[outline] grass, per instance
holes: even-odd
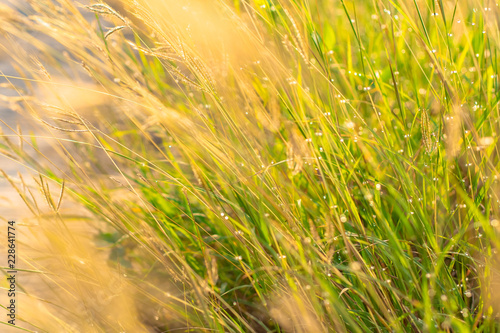
[[[41,331],[102,332],[499,332],[500,299],[496,293],[499,276],[499,132],[498,51],[500,47],[499,6],[492,0],[445,1],[399,0],[348,1],[304,0],[192,1],[188,2],[148,0],[99,2],[83,5],[67,0],[34,0],[21,12],[2,7],[3,50],[17,64],[18,76],[2,75],[2,83],[17,93],[3,99],[8,106],[38,121],[44,127],[45,135],[27,135],[14,128],[3,136],[2,153],[40,173],[37,183],[47,203],[37,203],[26,182],[9,177],[36,216],[55,227],[46,235],[60,262],[40,270],[52,279],[53,301],[67,294],[74,301],[63,312],[46,303],[46,312],[57,319],[50,325],[35,318],[29,322]],[[82,247],[74,246],[75,234],[67,230],[75,212],[62,209],[61,200],[70,196],[85,212],[93,240]],[[75,253],[91,253],[93,248],[107,248],[108,259],[96,260],[94,269],[75,268]],[[101,294],[118,296],[121,301],[98,303]],[[122,289],[118,292],[105,276],[115,276]],[[41,141],[51,144],[50,155],[38,146]],[[15,144],[12,136],[21,138],[22,145]]]

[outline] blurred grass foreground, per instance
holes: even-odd
[[[500,272],[499,93],[500,9],[494,0],[137,0],[129,1],[27,0],[0,4],[0,51],[11,72],[0,66],[2,120],[1,153],[8,165],[30,169],[29,175],[4,172],[3,177],[15,189],[29,212],[19,223],[25,233],[18,249],[24,270],[19,273],[20,294],[17,330],[36,332],[500,332]],[[8,119],[3,115],[15,111],[19,115]]]

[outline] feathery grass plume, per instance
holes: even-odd
[[[104,36],[105,40],[106,39],[111,35],[114,33],[123,29],[127,27],[125,26],[121,25],[123,26],[117,26],[109,30],[108,31]]]
[[[326,328],[322,326],[321,319],[317,317],[317,313],[312,308],[311,304],[307,302],[308,296],[297,293],[288,296],[284,295],[275,295],[273,300],[274,304],[270,312],[275,319],[283,328],[286,332],[300,332],[304,333],[309,332],[327,332]]]
[[[423,144],[427,153],[429,154],[433,152],[435,148],[435,143],[432,138],[431,134],[432,132],[431,125],[428,113],[429,112],[425,109],[421,111],[421,126],[422,138]]]
[[[447,155],[450,159],[455,157],[461,152],[462,140],[461,136],[463,123],[462,106],[454,105],[451,110],[453,111],[446,118],[445,128],[446,138],[446,151]]]
[[[292,15],[290,15],[290,14],[286,8],[284,8],[283,11],[292,24],[293,31],[290,35],[296,46],[296,49],[306,64],[308,64],[307,50],[304,44],[304,42],[302,36],[296,23]]]
[[[500,282],[499,262],[498,253],[487,261],[479,276],[481,284],[480,283],[481,288],[479,291],[473,290],[468,290],[467,297],[479,297],[483,298],[485,302],[484,307],[484,312],[491,316],[498,318],[500,317],[500,298],[496,290],[500,287],[499,280]],[[491,219],[491,225],[497,234],[497,236],[500,229],[500,224],[497,219]],[[480,292],[480,295],[477,293]]]

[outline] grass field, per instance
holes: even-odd
[[[30,257],[30,265],[48,283],[50,292],[38,297],[39,309],[23,315],[33,331],[51,332],[500,332],[500,278],[499,123],[500,7],[491,0],[189,0],[145,0],[81,3],[70,0],[29,0],[29,8],[0,7],[2,50],[18,68],[18,75],[1,75],[1,87],[16,92],[2,98],[3,103],[39,123],[45,135],[23,133],[11,123],[12,131],[4,134],[1,153],[33,169],[36,184],[8,176],[39,222],[38,240],[43,240],[44,254]],[[70,228],[78,219],[87,226],[79,233]],[[50,155],[38,147],[42,141],[52,146]],[[76,208],[62,209],[69,199]],[[35,200],[38,188],[45,200]]]

